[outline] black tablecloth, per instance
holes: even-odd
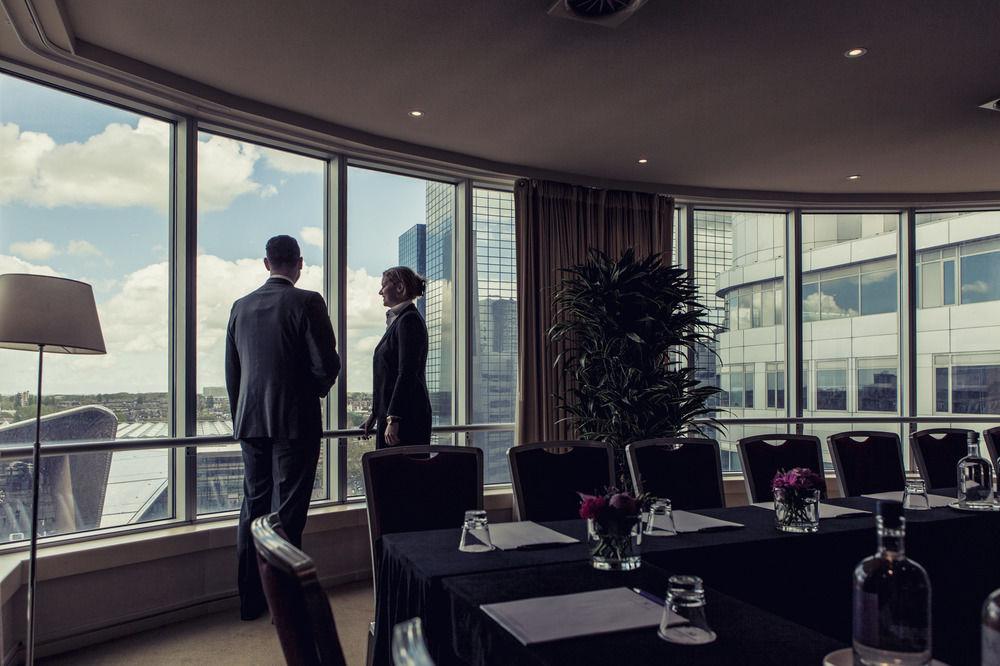
[[[875,551],[874,516],[822,519],[819,534],[799,535],[776,531],[772,511],[750,506],[698,512],[741,523],[747,527],[729,531],[646,538],[642,545],[644,561],[672,573],[700,574],[708,586],[844,642],[850,642],[852,572],[859,560]],[[476,555],[458,552],[459,529],[428,532],[385,535],[377,584],[376,623],[376,663],[388,663],[390,633],[394,623],[416,616],[422,617],[433,653],[442,665],[453,659],[451,601],[441,583],[448,577],[492,573],[552,564],[586,561],[590,556],[584,543],[532,551],[495,551]],[[945,508],[908,513],[907,553],[929,570],[933,594],[935,655],[955,666],[978,663],[978,613],[987,594],[1000,586],[1000,513],[972,514]],[[583,540],[586,523],[576,520],[545,523],[549,527]],[[834,499],[831,503],[874,511],[875,501],[864,498]],[[775,591],[794,590],[796,604],[783,603]]]
[[[715,534],[700,534],[646,539],[643,544],[643,560],[671,572],[701,575],[706,585],[844,642],[851,641],[852,599],[852,576],[857,563],[877,550],[874,516],[821,520],[818,534],[788,534],[775,530],[773,512],[751,506],[699,512],[745,524],[745,529]],[[946,507],[931,511],[907,511],[906,554],[926,568],[932,587],[933,650],[935,657],[954,666],[979,665],[979,617],[984,600],[992,590],[1000,588],[1000,512],[964,513]],[[830,503],[875,511],[875,501],[865,498],[833,499]],[[796,593],[788,597],[774,594],[776,589],[793,589]]]
[[[668,573],[651,565],[632,572],[604,572],[593,569],[587,561],[484,574],[450,577],[443,581],[444,590],[452,601],[451,630],[454,652],[465,663],[483,666],[517,664],[551,666],[570,664],[578,666],[632,663],[637,664],[733,665],[788,666],[792,664],[820,664],[824,655],[847,645],[710,589],[706,591],[706,613],[710,626],[719,635],[715,642],[702,646],[680,646],[658,639],[656,627],[525,646],[479,609],[481,604],[618,587],[637,587],[662,594],[667,585]]]

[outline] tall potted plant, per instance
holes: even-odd
[[[721,427],[711,416],[708,400],[721,389],[699,384],[687,362],[688,354],[700,349],[715,354],[711,345],[721,328],[709,321],[707,308],[697,300],[698,290],[685,270],[662,263],[658,253],[639,260],[631,248],[616,260],[595,249],[589,250],[587,262],[562,271],[565,276],[554,292],[554,324],[548,332],[549,341],[562,347],[554,363],[568,375],[568,394],[557,396],[566,421],[570,422],[583,439],[609,442],[615,448],[619,481],[623,483],[628,479],[623,450],[628,443],[654,437],[707,435]]]

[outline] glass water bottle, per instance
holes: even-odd
[[[982,666],[1000,666],[1000,588],[989,596],[984,605],[982,615],[981,662]]]
[[[960,507],[972,509],[989,509],[993,507],[993,468],[991,463],[979,455],[979,434],[973,430],[967,434],[968,454],[959,461],[957,470],[958,474],[958,502]]]
[[[881,666],[888,664],[903,666],[923,666],[931,662],[931,591],[929,579],[923,567],[905,555],[905,520],[901,503],[883,501],[878,504],[876,521],[878,550],[876,554],[863,560],[854,570],[853,611],[853,648],[855,663],[865,666]]]

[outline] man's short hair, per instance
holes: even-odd
[[[278,268],[289,268],[295,265],[301,257],[300,248],[297,242],[293,237],[286,235],[278,235],[269,239],[266,244],[266,256],[271,265]]]

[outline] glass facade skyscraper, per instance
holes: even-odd
[[[398,265],[407,266],[422,276],[426,276],[426,224],[415,224],[398,238]],[[418,299],[415,304],[422,316],[426,317],[426,299]]]
[[[425,187],[426,227],[426,271],[425,318],[429,336],[426,376],[432,411],[434,425],[452,424],[452,416],[454,323],[452,315],[453,309],[453,251],[452,236],[454,224],[455,188],[452,184],[427,180]]]
[[[514,421],[515,413],[517,373],[517,300],[513,195],[509,192],[476,188],[473,195],[473,220],[474,274],[471,281],[473,291],[472,354],[472,420],[477,423],[509,423]],[[487,483],[498,483],[510,479],[506,451],[513,443],[513,432],[475,432],[472,443],[484,450],[484,478]]]

